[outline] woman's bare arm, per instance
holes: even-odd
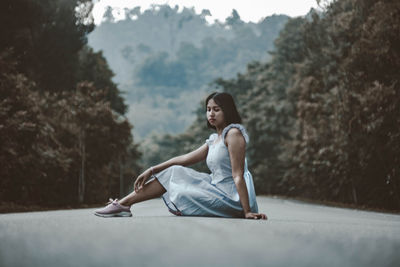
[[[202,146],[195,150],[189,153],[180,156],[174,157],[164,162],[154,166],[148,169],[138,176],[134,184],[135,191],[140,190],[148,179],[152,174],[157,173],[171,166],[176,165],[188,166],[202,161],[206,159],[208,151],[208,144],[203,144]]]
[[[232,169],[232,174],[239,196],[244,213],[244,218],[262,219],[266,219],[266,215],[259,213],[252,213],[250,208],[249,201],[248,192],[244,176],[245,153],[246,145],[245,140],[239,129],[233,128],[229,130],[225,139],[228,149],[230,157]]]
[[[173,165],[177,165],[188,166],[202,161],[206,159],[208,151],[208,146],[207,144],[203,144],[202,146],[195,150],[186,154],[172,158],[166,161],[155,166],[153,166],[153,171],[155,172],[159,172]]]

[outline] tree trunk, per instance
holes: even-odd
[[[119,174],[120,178],[120,197],[121,199],[124,195],[124,181],[123,170],[124,168],[123,163],[121,157],[119,159],[119,166],[120,176]]]
[[[356,190],[354,184],[353,179],[351,179],[352,192],[353,200],[354,204],[356,204],[357,206],[358,203]]]
[[[85,143],[85,132],[82,130],[79,137],[79,144],[81,156],[81,168],[79,174],[78,193],[78,199],[79,203],[83,203],[84,199],[85,189],[85,162],[86,158]]]

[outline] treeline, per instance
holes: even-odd
[[[238,72],[245,71],[246,65],[253,60],[266,60],[269,56],[266,51],[273,49],[273,41],[289,18],[284,15],[275,15],[267,17],[258,23],[246,22],[242,21],[238,12],[233,10],[231,15],[223,22],[209,24],[206,19],[210,12],[204,9],[199,15],[193,8],[184,8],[180,11],[177,5],[173,8],[168,5],[156,5],[146,10],[142,10],[138,7],[124,10],[125,19],[115,22],[110,6],[104,16],[104,20],[89,36],[89,44],[96,50],[102,50],[110,65],[116,73],[115,80],[126,93],[127,102],[132,108],[128,115],[129,119],[135,123],[135,133],[142,138],[149,136],[151,132],[175,133],[182,133],[193,121],[193,105],[186,102],[197,101],[207,91],[209,82],[219,77],[228,78],[234,77]]]
[[[254,175],[257,193],[286,195],[400,210],[400,2],[392,0],[339,0],[332,2],[322,14],[315,12],[308,17],[291,19],[277,38],[271,62],[249,64],[247,72],[229,80],[218,79],[215,84],[222,90],[232,93],[236,99],[251,139],[248,149],[250,168]],[[208,133],[205,127],[205,111],[200,107],[197,120],[185,135],[158,140],[155,145],[180,146],[182,150],[173,152],[182,153],[204,142],[204,138]],[[148,159],[159,160],[149,155]]]
[[[124,116],[127,108],[115,83],[111,80],[113,74],[101,52],[96,53],[87,45],[87,34],[93,30],[94,26],[91,15],[92,1],[50,0],[5,0],[0,3],[0,160],[0,201],[51,206],[85,203],[103,202],[109,195],[117,196],[120,191],[120,177],[133,177],[139,167],[134,163],[139,156],[136,148],[132,143],[131,126]],[[125,183],[129,183],[131,179],[125,179]]]

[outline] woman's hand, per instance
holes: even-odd
[[[137,177],[135,182],[134,185],[134,191],[136,192],[143,188],[143,186],[147,180],[151,177],[152,174],[151,169],[148,169],[145,171]]]
[[[249,212],[245,213],[245,218],[248,219],[262,219],[267,220],[267,216],[265,214],[261,213],[256,213]]]

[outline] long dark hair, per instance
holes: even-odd
[[[205,102],[205,107],[207,112],[207,106],[210,99],[213,99],[217,105],[221,108],[224,114],[225,122],[228,125],[234,123],[241,123],[242,121],[240,116],[237,110],[233,97],[228,93],[222,93],[214,92],[208,96]],[[207,127],[215,129],[215,126],[213,126],[207,121]]]

